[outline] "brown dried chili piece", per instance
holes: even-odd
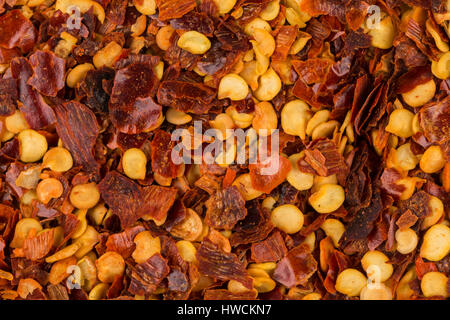
[[[120,220],[122,228],[126,228],[134,224],[140,218],[145,215],[151,218],[160,224],[164,223],[168,212],[175,200],[177,192],[175,188],[168,188],[153,185],[141,188],[137,183],[115,171],[108,173],[102,181],[98,185],[100,193],[105,201],[112,210],[114,214],[118,216]]]
[[[141,62],[133,63],[117,71],[115,77],[109,104],[110,117],[112,122],[120,132],[131,134],[135,134],[152,129],[157,123],[163,108],[152,99],[160,82],[153,71],[154,64],[147,61]]]
[[[265,161],[258,160],[260,161],[258,163],[249,165],[249,172],[253,188],[257,190],[265,193],[269,193],[279,185],[286,179],[287,175],[291,169],[291,164],[288,159],[280,155],[269,156]]]
[[[178,270],[174,269],[170,273],[167,278],[168,280],[168,287],[170,291],[184,292],[188,291],[189,287],[189,281],[188,276],[184,273]]]
[[[7,242],[11,240],[14,233],[14,229],[16,224],[19,219],[18,211],[11,207],[4,204],[0,204],[0,225],[4,226],[0,231],[3,238]]]
[[[396,183],[396,182],[403,177],[401,175],[396,169],[392,168],[388,168],[384,169],[383,173],[380,178],[381,185],[381,189],[395,199],[398,200],[405,189],[405,186]]]
[[[371,202],[369,206],[358,211],[352,221],[348,224],[344,233],[342,237],[341,236],[341,240],[345,245],[350,241],[357,240],[366,239],[372,230],[374,226],[374,222],[377,220],[383,209],[383,205],[379,189],[375,189],[372,198]]]
[[[418,219],[417,215],[413,214],[411,210],[408,209],[397,219],[396,224],[399,228],[400,229],[404,229],[412,227],[417,221]]]
[[[247,204],[247,215],[244,220],[239,221],[234,229],[232,234],[230,238],[230,242],[232,246],[237,246],[243,244],[247,244],[263,240],[270,234],[274,227],[270,220],[270,212],[266,209],[262,208],[259,202],[254,200]]]
[[[424,191],[420,190],[407,200],[399,201],[399,208],[403,213],[409,210],[420,219],[426,217],[431,214],[431,209],[429,205],[429,202],[431,198],[429,194]]]
[[[169,274],[170,270],[166,260],[158,253],[156,253],[146,261],[131,268],[131,279],[132,283],[130,285],[129,292],[133,294],[143,295],[147,294],[152,293],[156,290],[163,279]],[[133,286],[133,282],[137,282],[140,286],[140,290],[136,290]]]
[[[419,120],[425,136],[429,142],[434,143],[442,144],[450,140],[450,95],[441,100],[431,104],[429,104],[421,108],[419,112]]]
[[[9,11],[0,17],[0,46],[7,49],[18,48],[25,52],[30,51],[34,46],[37,39],[37,31],[31,21],[24,16],[19,9]]]
[[[285,286],[289,288],[299,285],[305,285],[310,277],[317,271],[317,262],[310,252],[310,247],[306,244],[302,244],[290,250],[284,258],[278,263],[273,275],[273,279]]]
[[[0,116],[5,117],[13,114],[17,105],[17,101],[19,98],[17,83],[17,80],[12,78],[7,78],[5,79],[0,79]]]
[[[254,300],[258,297],[258,292],[255,290],[248,291],[237,294],[224,289],[209,289],[204,292],[204,297],[203,295],[204,300]]]
[[[106,241],[106,245],[107,251],[114,251],[120,254],[125,259],[129,257],[133,252],[136,246],[133,240],[136,235],[141,232],[146,230],[143,226],[134,226],[136,227],[127,228],[122,232],[110,235]]]
[[[115,74],[114,70],[109,68],[104,67],[102,68],[88,71],[83,81],[79,85],[77,91],[80,96],[85,96],[85,100],[84,103],[95,112],[101,112],[105,113],[109,111],[108,110],[109,95],[103,86],[104,83],[113,80]]]
[[[343,157],[339,152],[335,143],[328,139],[323,139],[319,140],[316,140],[309,145],[305,151],[305,161],[321,176],[329,176],[335,174],[344,176],[344,184],[345,180],[346,174],[348,170],[347,166]]]
[[[158,19],[162,21],[173,19],[180,18],[189,12],[193,10],[196,6],[196,0],[156,0],[157,5],[159,10]]]
[[[49,284],[47,287],[47,289],[49,300],[69,300],[69,296],[66,288],[64,285],[60,284],[52,285],[54,284]]]
[[[236,186],[231,186],[222,190],[217,190],[205,203],[206,208],[205,223],[214,228],[231,230],[239,220],[244,219],[247,214],[247,210],[245,207],[245,201],[243,197]]]
[[[214,195],[216,192],[220,191],[220,179],[213,175],[207,173],[203,175],[198,179],[194,182],[194,186],[195,186],[205,191],[210,195]]]
[[[288,251],[285,244],[280,232],[275,232],[265,240],[257,243],[253,243],[251,247],[251,259],[257,263],[270,262],[276,262],[283,258],[287,253]]]
[[[246,288],[251,289],[252,287],[252,279],[248,274],[243,264],[239,260],[237,256],[233,253],[227,253],[223,251],[216,245],[206,238],[202,241],[201,245],[196,254],[198,262],[198,267],[201,274],[224,281],[231,280],[235,280],[242,283]]]
[[[33,129],[41,129],[55,122],[55,114],[52,108],[46,103],[41,95],[29,85],[27,83],[28,79],[32,76],[33,72],[32,67],[28,61],[25,58],[22,57],[16,58],[11,61],[11,73],[13,77],[18,80],[19,100],[23,103],[18,107],[23,114],[29,126]]]
[[[114,299],[118,297],[122,291],[124,286],[124,275],[119,275],[115,277],[108,290],[106,295],[107,299]]]
[[[223,50],[237,52],[235,51],[240,51],[244,52],[248,51],[251,47],[248,37],[239,26],[230,20],[219,23],[214,33],[214,34],[220,43]]]
[[[193,83],[181,81],[167,80],[162,82],[157,92],[158,102],[162,105],[170,107],[183,112],[191,112],[197,114],[202,114],[207,113],[212,106],[216,96],[215,90],[200,83]]]
[[[0,64],[9,64],[13,58],[20,57],[21,55],[20,50],[16,48],[11,49],[7,49],[2,47],[0,47]]]
[[[417,277],[420,281],[426,273],[431,272],[438,272],[438,268],[434,262],[426,262],[419,256],[417,256],[414,262],[415,264]]]
[[[33,69],[33,75],[28,79],[27,84],[32,86],[37,91],[46,96],[50,96],[55,97],[60,90],[64,88],[65,82],[65,60],[56,56],[54,53],[45,51],[38,50],[32,54],[29,58],[30,63]]]
[[[99,134],[99,126],[96,118],[93,112],[83,104],[74,101],[64,103],[55,105],[56,119],[56,130],[64,145],[70,152],[74,160],[75,165],[81,165],[84,171],[97,177],[99,173],[99,165],[94,157],[93,149]]]
[[[214,28],[214,24],[212,20],[204,13],[200,13],[191,11],[180,18],[174,19],[170,21],[170,25],[175,29],[180,30],[184,30],[188,31],[193,30],[201,33],[209,37],[213,37]]]
[[[388,239],[388,234],[390,221],[391,219],[390,215],[383,213],[377,221],[374,228],[368,237],[368,246],[369,250],[376,250],[382,243]]]

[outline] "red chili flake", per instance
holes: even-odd
[[[417,221],[418,219],[417,215],[414,214],[408,209],[397,219],[396,224],[400,229],[404,229],[409,228],[414,225]]]
[[[222,182],[222,188],[224,189],[230,186],[236,177],[237,173],[236,171],[230,168],[227,168],[227,170],[225,174],[224,178]]]
[[[204,300],[254,300],[257,298],[258,294],[256,290],[253,290],[244,292],[237,294],[224,289],[211,289],[205,291],[204,296],[203,295]]]
[[[153,71],[154,64],[147,62],[140,62],[134,63],[119,70],[115,76],[109,106],[111,120],[119,131],[128,134],[136,134],[153,128],[157,123],[163,108],[152,99],[160,82]]]
[[[42,232],[37,235],[30,238],[26,238],[24,242],[23,249],[24,254],[27,259],[34,261],[42,258],[46,256],[50,251],[53,245],[54,234],[54,230],[52,229],[46,232]]]
[[[128,291],[133,294],[142,295],[154,293],[158,286],[165,277],[169,274],[170,270],[166,260],[158,253],[156,253],[146,261],[133,267],[129,266],[132,271],[131,274],[131,283]]]
[[[261,205],[257,201],[253,201],[247,204],[247,215],[244,220],[239,221],[234,229],[232,234],[230,238],[230,242],[232,246],[237,246],[243,244],[247,244],[263,240],[270,234],[274,227],[270,220],[270,213],[268,210],[261,208]]]
[[[301,11],[306,13],[313,17],[321,15],[329,15],[337,17],[342,23],[346,23],[345,16],[346,6],[342,4],[341,0],[306,0],[301,2],[300,7]]]
[[[431,272],[438,272],[438,269],[435,263],[433,262],[424,262],[422,258],[419,256],[417,256],[417,258],[415,260],[416,271],[418,279],[421,280],[426,273]]]
[[[419,114],[420,125],[424,131],[424,135],[431,143],[435,143],[442,144],[450,140],[450,95],[441,100],[431,104],[426,105],[420,109]]]
[[[55,122],[55,115],[53,110],[44,100],[40,94],[29,85],[27,83],[28,79],[32,76],[33,72],[32,67],[28,61],[25,58],[21,57],[20,58],[16,58],[11,61],[11,73],[13,77],[18,80],[19,99],[22,103],[19,107],[20,111],[24,114],[25,119],[32,129],[41,129]]]
[[[134,250],[136,246],[133,241],[136,235],[141,232],[146,230],[143,226],[134,226],[136,227],[127,228],[122,232],[113,234],[109,236],[106,242],[107,251],[114,251],[122,255],[124,259],[130,257]]]
[[[19,50],[15,48],[11,49],[7,49],[2,47],[0,47],[0,64],[9,64],[13,58],[20,57],[21,55],[20,50]]]
[[[25,17],[19,9],[9,11],[0,17],[0,46],[9,49],[16,47],[26,52],[30,51],[33,47],[37,39],[37,31],[30,20]]]
[[[28,79],[27,84],[32,86],[37,91],[46,96],[50,96],[55,97],[60,90],[64,88],[65,82],[65,60],[56,56],[53,52],[46,52],[38,50],[31,55],[29,59],[31,65],[33,69],[33,75]]]
[[[322,140],[317,140],[308,145],[305,151],[305,161],[310,164],[312,168],[316,171],[318,175],[323,176],[329,176],[335,174],[343,174],[345,177],[345,174],[348,170],[347,166],[343,157],[339,152],[335,143],[328,139],[320,139]]]
[[[188,31],[193,30],[201,33],[209,37],[212,37],[214,30],[214,25],[212,20],[204,13],[193,12],[189,12],[182,17],[177,19],[170,20],[170,25],[175,29],[180,30],[184,30]]]
[[[224,21],[218,25],[214,34],[218,40],[221,44],[221,49],[228,51],[240,51],[244,52],[249,50],[251,48],[249,38],[239,27],[239,26],[231,21]]]
[[[280,155],[274,155],[269,157],[263,162],[259,162],[256,164],[249,164],[249,171],[253,188],[260,191],[265,193],[269,193],[279,185],[285,180],[287,175],[291,169],[291,164],[288,159]],[[278,157],[278,161],[274,160],[274,157]]]
[[[399,209],[404,212],[409,210],[420,219],[421,218],[425,218],[431,214],[431,209],[429,205],[430,198],[431,198],[429,194],[422,190],[417,192],[411,197],[407,200],[403,200],[399,202]]]
[[[171,140],[171,134],[162,130],[157,130],[154,134],[151,144],[152,149],[151,156],[152,171],[164,177],[169,178],[177,178],[179,165],[175,165],[172,160],[173,149],[175,142]]]
[[[0,204],[0,223],[5,226],[1,232],[3,233],[1,235],[5,241],[10,241],[13,235],[15,226],[18,220],[18,212],[13,208],[9,206],[2,204]]]
[[[236,186],[232,186],[225,189],[216,191],[205,203],[206,209],[205,222],[210,226],[214,228],[231,230],[239,220],[244,219],[247,213],[245,206],[245,201],[241,194]]]
[[[398,180],[402,178],[401,174],[395,169],[393,168],[388,168],[384,169],[383,173],[380,178],[381,184],[381,189],[393,197],[398,200],[405,189],[405,186],[396,183]]]
[[[299,285],[305,285],[310,277],[317,271],[317,262],[310,252],[309,246],[305,244],[302,244],[290,250],[284,258],[278,263],[273,275],[273,279],[285,286],[289,288]]]
[[[210,195],[214,195],[217,191],[220,191],[220,179],[214,176],[209,174],[204,174],[206,175],[203,175],[198,179],[194,182],[194,186],[195,186],[205,191]]]
[[[118,216],[121,222],[122,228],[126,228],[134,224],[140,218],[145,215],[151,218],[159,224],[164,223],[170,208],[174,203],[177,192],[175,188],[168,188],[154,185],[142,188],[137,183],[115,171],[108,173],[98,186],[102,197],[112,210],[114,214]]]
[[[388,234],[391,217],[387,214],[385,213],[380,216],[380,217],[376,223],[375,227],[369,235],[368,238],[368,246],[369,250],[376,250],[382,243],[388,239]]]
[[[276,262],[283,258],[288,252],[283,239],[280,232],[274,232],[270,237],[263,241],[257,243],[253,243],[251,247],[251,257],[256,263],[271,262]]]
[[[124,285],[124,275],[119,275],[115,277],[108,290],[106,295],[107,299],[113,299],[118,297],[123,289]]]
[[[210,277],[225,281],[230,280],[235,280],[241,282],[247,289],[252,289],[252,279],[248,274],[243,264],[239,260],[237,256],[233,253],[227,253],[219,249],[217,245],[216,245],[207,238],[203,240],[201,245],[196,254],[200,273]]]
[[[84,105],[75,101],[71,101],[61,104],[56,104],[55,109],[57,122],[56,127],[57,132],[64,145],[71,153],[76,165],[81,165],[86,172],[98,176],[99,165],[94,157],[93,149],[99,132],[99,127],[94,113]]]
[[[159,10],[158,19],[162,21],[179,18],[191,11],[196,7],[196,0],[157,0],[157,5]]]
[[[168,106],[183,112],[192,112],[196,114],[200,114],[207,113],[212,106],[212,105],[216,96],[216,91],[200,83],[193,83],[181,81],[168,80],[162,82],[157,93],[158,101],[161,105]]]
[[[291,47],[295,41],[297,36],[298,30],[297,26],[281,26],[276,37],[276,47],[274,52],[271,58],[274,60],[278,60],[285,61],[289,53]]]

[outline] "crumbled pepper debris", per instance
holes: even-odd
[[[449,299],[450,293],[450,0],[118,0],[0,0],[0,300],[175,299],[400,300]],[[254,129],[240,144],[229,131]],[[266,156],[252,154],[252,146],[271,149]]]

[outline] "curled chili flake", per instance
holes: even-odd
[[[247,213],[245,206],[245,201],[241,194],[236,186],[230,186],[230,187],[217,191],[206,201],[205,205],[207,209],[206,211],[205,222],[213,228],[231,230],[239,220],[244,219]]]
[[[133,267],[131,275],[132,282],[129,289],[130,293],[142,295],[148,294],[154,292],[161,281],[169,274],[170,270],[166,260],[158,253],[156,253],[146,261]],[[140,288],[136,290],[134,286],[133,287],[133,282],[137,282]]]
[[[29,126],[33,129],[41,129],[55,122],[55,114],[52,108],[46,103],[41,95],[29,85],[27,83],[28,79],[32,76],[33,72],[31,64],[23,57],[12,59],[11,66],[11,71],[13,78],[18,79],[19,99],[22,103],[19,107],[20,110],[23,114]]]
[[[64,88],[65,82],[64,76],[65,74],[65,60],[56,56],[56,55],[51,52],[37,51],[31,55],[29,59],[31,65],[33,69],[33,75],[28,79],[27,84],[31,85],[37,91],[46,96],[50,96],[54,97],[57,95],[58,91]]]
[[[210,277],[225,281],[230,280],[235,280],[242,283],[246,288],[251,289],[252,287],[252,278],[247,273],[243,264],[239,261],[237,256],[233,253],[228,253],[223,251],[216,245],[207,238],[203,240],[201,245],[197,252],[196,256],[199,264],[198,265],[200,273]]]
[[[202,114],[207,112],[211,107],[216,95],[215,91],[208,87],[200,83],[193,83],[180,81],[168,80],[162,82],[157,92],[158,101],[161,105],[168,106],[183,112],[192,112],[196,114]]]
[[[157,186],[140,187],[137,183],[117,172],[109,172],[101,182],[98,187],[102,197],[112,210],[114,214],[118,216],[120,220],[122,228],[126,228],[133,225],[138,219],[145,215],[154,220],[159,224],[164,223],[168,212],[175,200],[176,194],[176,189]]]
[[[299,285],[304,285],[317,269],[317,262],[310,252],[309,246],[305,244],[302,244],[290,250],[284,258],[278,263],[273,275],[273,277],[276,281],[289,288]]]
[[[0,17],[0,46],[5,47],[3,48],[11,49],[16,47],[26,52],[30,51],[33,47],[37,39],[37,31],[32,22],[23,15],[21,11],[16,9],[7,12],[7,13]]]
[[[157,0],[157,5],[159,10],[158,19],[162,21],[179,18],[191,11],[196,7],[196,0]]]
[[[99,132],[99,127],[94,113],[84,105],[75,101],[55,105],[56,119],[56,130],[64,145],[71,153],[75,163],[82,166],[84,171],[95,176],[98,175],[99,165],[94,157],[93,149]]]
[[[271,262],[276,262],[285,256],[288,252],[283,239],[279,232],[275,232],[265,240],[258,243],[253,243],[251,247],[251,257],[256,263]]]
[[[107,251],[114,251],[122,255],[125,259],[129,257],[132,253],[136,247],[133,241],[134,237],[139,233],[145,230],[145,228],[141,226],[137,226],[125,229],[123,232],[110,235],[106,243]]]
[[[54,229],[48,231],[42,232],[35,236],[30,238],[25,239],[23,247],[23,251],[26,258],[34,261],[42,258],[46,256],[50,251],[53,245],[54,233]]]

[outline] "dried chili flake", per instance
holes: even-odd
[[[158,19],[162,21],[179,18],[191,11],[196,7],[196,0],[157,0],[157,5],[159,10]]]
[[[256,164],[250,164],[249,169],[252,185],[255,189],[261,191],[265,193],[269,193],[284,181],[291,168],[289,160],[282,156],[278,155],[274,155],[267,158],[264,162],[260,161]]]
[[[279,232],[275,232],[275,233],[265,240],[258,243],[253,243],[251,247],[251,257],[256,263],[271,262],[276,262],[282,258],[287,254],[287,249],[284,242],[283,238]]]
[[[154,172],[164,177],[169,178],[173,178],[177,177],[179,165],[175,165],[173,162],[172,151],[175,144],[171,139],[171,135],[169,133],[159,130],[155,132],[153,139],[151,143],[152,151],[151,157],[152,163],[152,168]]]
[[[81,165],[86,172],[95,176],[98,175],[99,165],[94,157],[93,149],[99,132],[99,127],[94,113],[84,105],[75,101],[55,105],[56,119],[56,130],[64,145],[71,153],[76,165]]]
[[[132,253],[136,247],[133,241],[134,237],[139,233],[145,230],[145,228],[141,226],[134,226],[136,227],[127,228],[123,232],[110,235],[108,238],[106,243],[107,251],[114,251],[122,255],[125,259],[129,257]]]
[[[161,281],[169,274],[170,270],[166,260],[158,253],[156,253],[146,261],[133,267],[131,275],[132,282],[129,289],[130,293],[142,295],[148,294],[154,292]],[[133,282],[137,282],[139,290],[133,286]]]
[[[5,47],[3,48],[11,49],[16,47],[26,52],[30,51],[33,47],[37,39],[37,31],[31,21],[24,16],[20,10],[16,9],[7,12],[7,13],[0,17],[0,46]]]
[[[46,96],[50,96],[55,97],[60,90],[64,88],[65,82],[65,60],[56,56],[56,55],[51,52],[41,51],[40,50],[35,52],[30,56],[29,60],[33,70],[33,75],[28,79],[27,84],[31,85],[37,91]]]
[[[310,252],[309,246],[305,244],[302,244],[290,250],[284,258],[278,263],[273,275],[273,278],[278,282],[289,288],[299,285],[304,285],[317,269],[317,262]]]
[[[276,47],[272,57],[273,60],[279,60],[284,61],[287,57],[292,46],[295,41],[297,36],[298,30],[296,26],[282,26],[279,30],[276,39]]]
[[[42,232],[37,235],[30,238],[26,238],[24,242],[23,249],[24,254],[27,259],[34,261],[42,258],[46,256],[50,251],[53,245],[54,231],[53,229],[48,231]]]
[[[246,287],[250,289],[252,288],[252,278],[247,273],[242,263],[238,259],[236,255],[232,253],[227,253],[221,250],[213,243],[209,239],[204,239],[196,255],[198,261],[199,271],[204,275],[221,280],[235,280],[241,282]]]
[[[244,219],[247,213],[245,206],[245,201],[243,197],[236,186],[231,186],[222,190],[218,190],[205,202],[206,210],[205,222],[213,228],[231,230],[239,220]]]

